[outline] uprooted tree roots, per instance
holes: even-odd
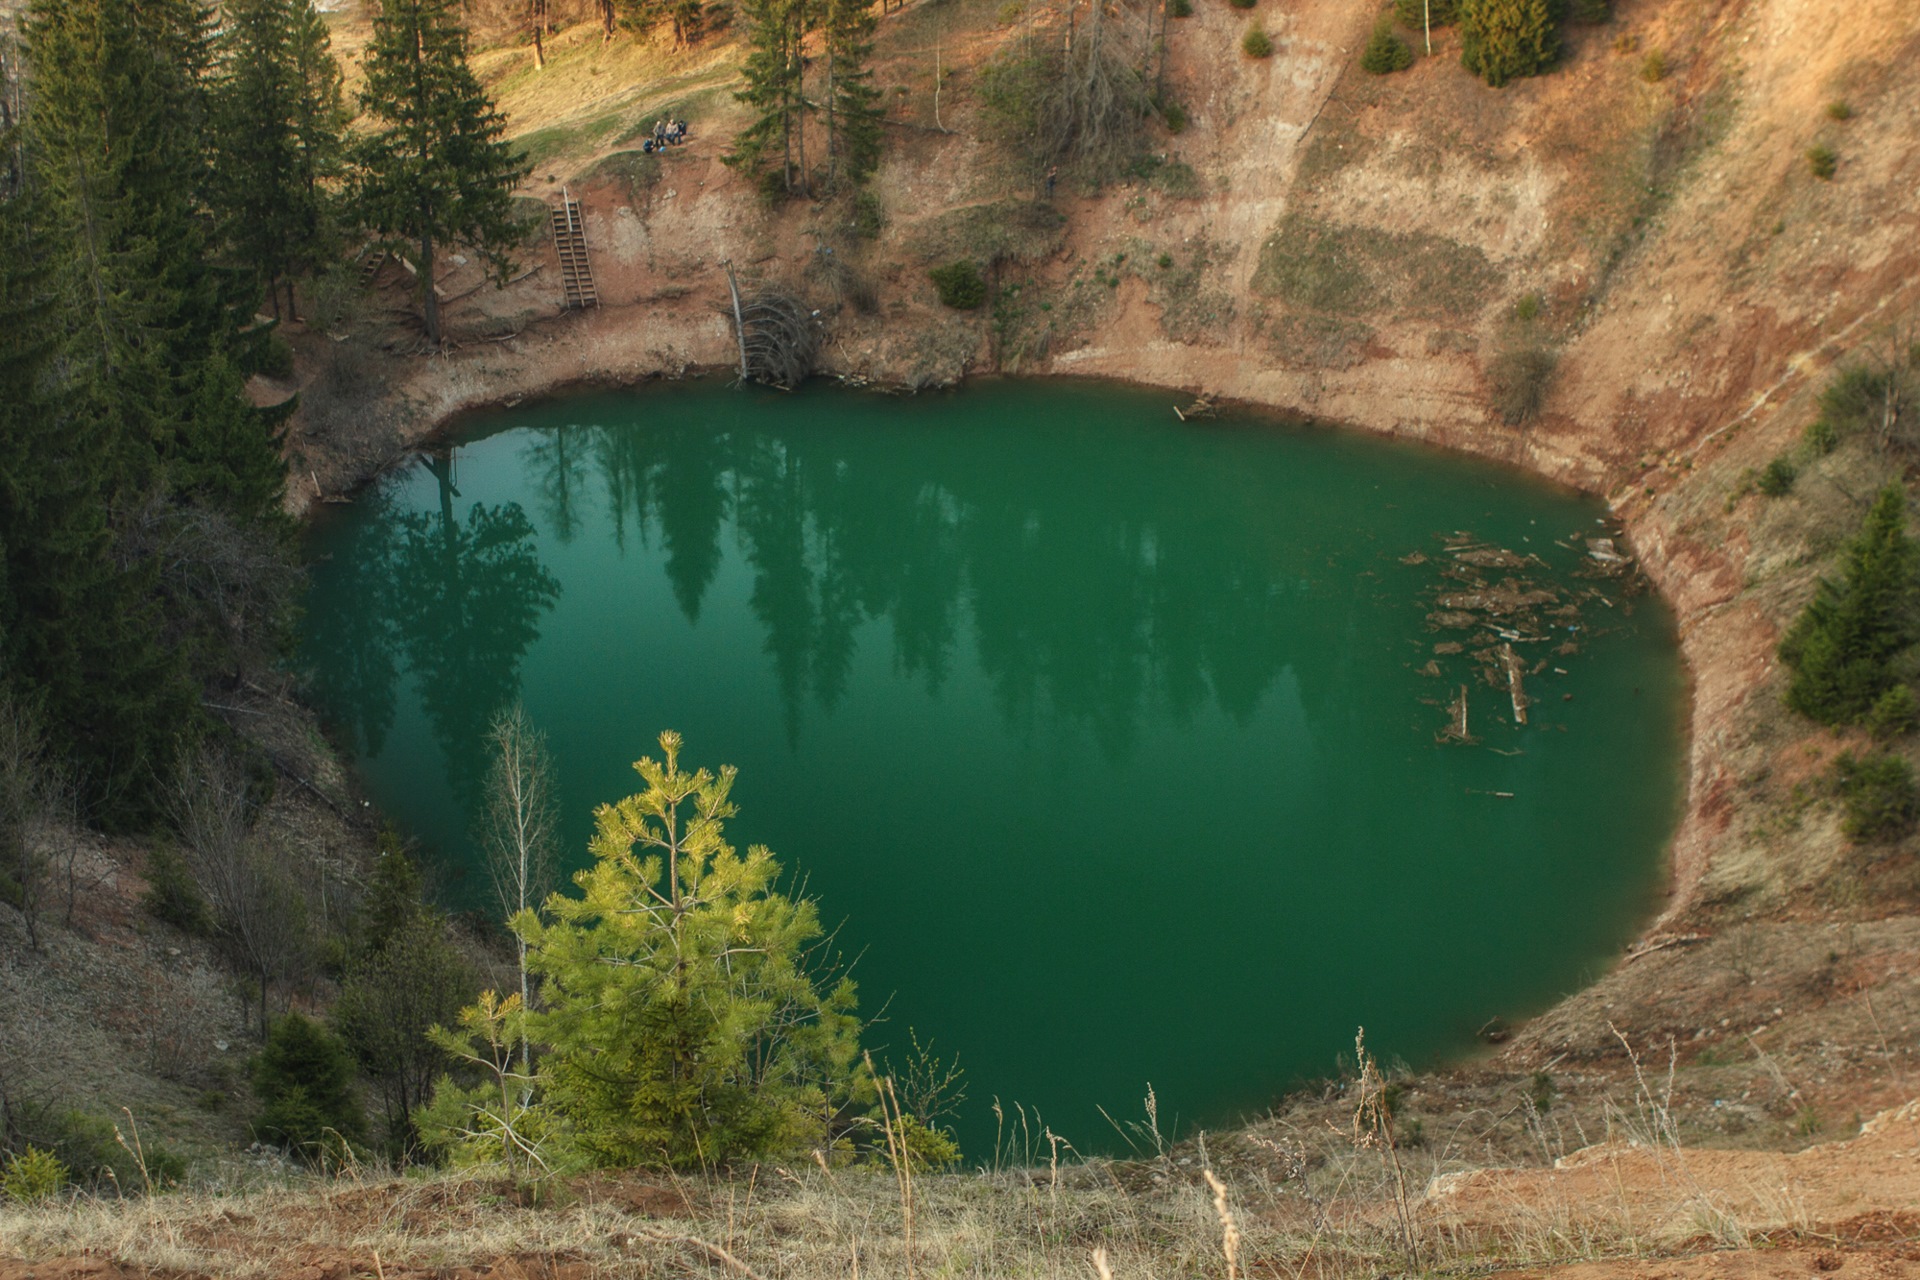
[[[731,306],[739,349],[741,378],[785,389],[793,389],[813,371],[823,336],[819,314],[794,294],[778,286],[765,286],[743,297],[729,270]]]

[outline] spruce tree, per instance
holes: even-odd
[[[528,171],[504,136],[506,123],[467,65],[467,33],[453,0],[382,0],[364,62],[366,82],[359,100],[376,125],[357,147],[359,214],[377,233],[417,248],[427,341],[437,346],[443,338],[434,280],[437,246],[453,240],[468,245],[484,260],[494,281],[503,285],[512,268],[511,253],[524,231],[512,215],[512,191]]]
[[[723,161],[755,179],[767,194],[782,195],[806,188],[804,137],[804,44],[809,25],[808,0],[743,0],[750,49],[741,67],[746,86],[734,96],[755,109],[754,119],[738,134]]]
[[[553,895],[544,918],[522,911],[512,923],[528,946],[528,966],[543,977],[544,1012],[529,1015],[529,1036],[550,1048],[540,1067],[541,1106],[554,1114],[549,1129],[570,1131],[596,1164],[694,1168],[743,1159],[784,1155],[829,1143],[873,1097],[872,1083],[860,1065],[854,985],[844,978],[829,987],[808,970],[808,953],[822,936],[816,906],[775,891],[780,866],[764,846],[739,854],[723,840],[735,770],[684,772],[677,733],[660,736],[664,759],[636,762],[646,790],[598,810],[593,866],[575,877],[583,896]]]
[[[1536,75],[1550,68],[1559,55],[1560,41],[1552,0],[1461,0],[1459,11],[1463,65],[1496,89],[1514,78]]]
[[[279,286],[285,280],[288,316],[295,310],[291,278],[321,266],[336,249],[334,187],[343,172],[345,115],[339,66],[330,52],[327,28],[310,0],[230,0],[221,37],[212,111],[216,156],[212,189],[224,241],[235,258],[251,268],[278,315],[282,314]]]
[[[353,1060],[345,1045],[325,1028],[294,1012],[277,1019],[251,1069],[253,1090],[264,1108],[251,1127],[258,1138],[304,1155],[339,1153],[340,1145],[364,1139],[365,1113],[353,1089]]]
[[[1413,53],[1408,45],[1393,33],[1390,18],[1384,16],[1377,21],[1361,59],[1362,69],[1373,74],[1387,74],[1412,67],[1414,59]]]
[[[1920,639],[1914,608],[1920,596],[1920,552],[1905,532],[1905,493],[1897,483],[1884,488],[1868,513],[1858,536],[1846,546],[1842,581],[1821,580],[1815,596],[1781,642],[1780,657],[1794,672],[1786,697],[1790,708],[1829,725],[1862,720],[1896,683],[1892,660]]]
[[[823,98],[826,115],[828,181],[832,185],[863,183],[877,167],[882,149],[882,122],[881,93],[873,84],[869,64],[877,22],[870,0],[822,0],[824,10],[822,22],[826,84]]]

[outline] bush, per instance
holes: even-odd
[[[1553,352],[1538,346],[1524,346],[1510,349],[1498,354],[1489,367],[1488,374],[1495,407],[1503,422],[1509,425],[1519,425],[1535,417],[1544,403],[1547,388],[1556,364]]]
[[[69,1169],[53,1153],[28,1145],[24,1151],[11,1157],[0,1172],[0,1196],[21,1203],[34,1203],[57,1194],[69,1182]]]
[[[1643,60],[1640,73],[1642,79],[1648,83],[1658,83],[1666,78],[1668,67],[1663,51],[1655,50],[1648,53]]]
[[[1875,740],[1886,742],[1906,736],[1920,726],[1920,702],[1909,685],[1902,683],[1892,687],[1875,702],[1866,719],[1866,725]]]
[[[1916,549],[1905,533],[1905,493],[1896,483],[1884,489],[1867,515],[1860,533],[1845,549],[1842,581],[1821,580],[1813,599],[1780,642],[1779,655],[1794,673],[1785,698],[1791,708],[1823,724],[1855,723],[1864,717],[1894,685],[1893,660],[1920,637],[1913,614],[1916,600]]]
[[[213,931],[213,922],[210,908],[192,878],[183,859],[168,846],[161,845],[154,848],[148,860],[147,871],[148,886],[142,897],[142,905],[153,916],[191,936],[209,936]]]
[[[1268,58],[1273,52],[1272,41],[1262,25],[1257,23],[1247,30],[1241,42],[1241,49],[1247,56],[1257,59]]]
[[[56,1116],[51,1132],[45,1135],[51,1152],[68,1169],[70,1178],[100,1186],[113,1186],[126,1194],[150,1185],[157,1189],[175,1184],[185,1176],[185,1162],[157,1142],[137,1141],[132,1133],[123,1134],[113,1120],[72,1109]]]
[[[1916,788],[1913,767],[1902,757],[1881,751],[1860,760],[1849,751],[1836,758],[1833,768],[1834,782],[1844,804],[1843,831],[1852,839],[1863,842],[1885,842],[1895,840],[1910,831],[1920,810],[1920,789]]]
[[[1458,19],[1458,6],[1455,0],[1394,0],[1394,16],[1403,26],[1416,31],[1424,30],[1429,23],[1434,27],[1449,25]]]
[[[311,1159],[339,1153],[343,1144],[365,1139],[365,1114],[352,1088],[354,1065],[346,1045],[320,1025],[292,1012],[273,1022],[267,1041],[252,1067],[252,1088],[264,1107],[252,1126],[255,1137]]]
[[[935,286],[941,303],[956,310],[975,310],[984,303],[987,293],[986,282],[974,261],[962,259],[928,271],[929,278]]]
[[[1230,5],[1235,8],[1242,9],[1253,9],[1258,0],[1229,0]]]
[[[1390,19],[1383,16],[1376,24],[1361,59],[1362,69],[1370,73],[1381,75],[1407,69],[1413,65],[1414,55],[1410,47],[1393,33]]]
[[[887,221],[883,207],[877,195],[871,191],[863,188],[855,192],[851,201],[852,227],[856,235],[865,240],[876,240],[886,225]]]
[[[1609,0],[1569,0],[1566,12],[1568,21],[1578,24],[1589,25],[1599,25],[1608,22],[1611,17]]]
[[[1809,424],[1803,434],[1803,442],[1810,451],[1817,455],[1826,455],[1832,453],[1839,444],[1839,436],[1833,425],[1823,417]]]
[[[1771,460],[1758,476],[1756,484],[1760,492],[1770,497],[1780,497],[1790,492],[1797,478],[1798,469],[1788,456],[1782,455]]]
[[[1822,419],[1840,436],[1870,429],[1884,431],[1890,418],[1896,420],[1906,411],[1908,395],[1900,377],[1893,370],[1875,370],[1858,364],[1842,369],[1831,378],[1819,395]]]
[[[1837,155],[1832,149],[1824,145],[1818,145],[1806,151],[1806,157],[1810,171],[1815,178],[1824,181],[1832,180],[1837,170]]]
[[[1460,15],[1463,66],[1497,89],[1515,78],[1540,74],[1551,67],[1559,55],[1560,42],[1550,0],[1462,0]]]
[[[1838,121],[1844,121],[1852,118],[1854,112],[1850,104],[1843,100],[1835,100],[1828,103],[1825,109],[1825,114],[1831,119]]]
[[[1193,12],[1191,0],[1168,0],[1167,9],[1168,16],[1176,19],[1190,17]]]

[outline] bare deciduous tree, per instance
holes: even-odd
[[[211,745],[184,752],[178,763],[171,797],[172,817],[180,833],[195,882],[214,911],[216,936],[232,962],[257,978],[260,990],[260,1029],[263,1040],[267,1032],[269,994],[273,983],[293,977],[310,954],[305,901],[283,864],[256,837],[244,772],[229,754]]]
[[[490,733],[493,761],[488,778],[480,835],[481,846],[498,905],[508,920],[530,910],[537,911],[553,888],[558,842],[558,811],[553,789],[553,771],[545,736],[532,725],[523,705],[518,702],[495,718]],[[524,939],[515,928],[521,1009],[532,1007]],[[530,1052],[523,1036],[521,1044],[522,1074],[530,1072]]]

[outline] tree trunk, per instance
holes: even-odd
[[[441,344],[441,333],[438,303],[434,282],[434,244],[431,229],[421,233],[421,256],[420,269],[425,298],[424,319],[427,337],[430,344],[437,347]]]

